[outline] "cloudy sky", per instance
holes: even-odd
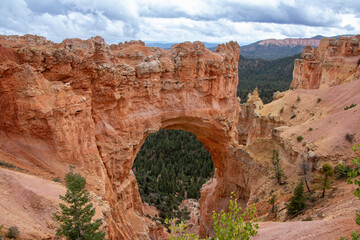
[[[286,38],[311,37],[317,35],[333,36],[343,34],[360,34],[360,0],[254,0],[248,1],[240,0],[84,0],[2,0],[0,11],[0,34],[12,35],[37,34],[55,42],[60,42],[66,38],[80,38],[85,39],[98,35],[103,37],[107,43],[117,43],[127,40],[140,39],[145,41],[172,42],[193,41],[197,40],[209,42],[225,42],[233,39],[241,44],[254,42],[262,39],[275,38],[279,39]]]

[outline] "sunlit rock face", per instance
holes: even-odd
[[[61,44],[56,44],[42,37],[27,35],[22,37],[14,36],[0,36],[0,117],[1,139],[8,144],[0,149],[18,158],[23,157],[22,167],[43,176],[52,176],[66,173],[69,162],[79,168],[86,177],[90,187],[109,202],[111,209],[107,217],[109,239],[149,239],[149,230],[143,216],[143,211],[136,180],[131,170],[136,155],[148,135],[161,129],[181,129],[194,133],[210,152],[216,169],[216,179],[211,184],[212,188],[202,191],[200,228],[203,234],[208,234],[211,228],[210,211],[222,208],[227,202],[231,191],[235,191],[246,204],[250,191],[250,162],[238,142],[237,124],[241,110],[236,94],[236,87],[238,82],[237,65],[240,49],[236,42],[219,45],[215,53],[211,52],[200,42],[178,44],[167,50],[146,47],[142,41],[133,41],[116,45],[107,45],[100,36],[85,41],[78,39],[66,39]],[[20,142],[23,147],[21,153],[12,146]]]
[[[314,49],[311,46],[307,46],[301,56],[302,58],[295,61],[295,64],[293,74],[293,79],[290,88],[295,89],[317,89],[323,87],[333,86],[349,82],[360,79],[360,68],[358,67],[358,63],[360,56],[360,35],[350,37],[341,37],[336,40],[334,39],[325,38],[320,41],[318,48]]]

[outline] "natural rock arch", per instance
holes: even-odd
[[[219,179],[226,177],[226,160],[233,157],[231,148],[236,146],[236,130],[235,126],[240,108],[236,96],[237,74],[237,61],[240,48],[234,43],[220,46],[217,54],[210,52],[202,43],[196,42],[194,44],[184,43],[175,46],[167,52],[159,49],[151,49],[151,55],[148,53],[150,49],[140,45],[128,45],[125,49],[134,54],[144,53],[147,60],[141,62],[134,66],[135,72],[130,72],[125,79],[131,79],[132,74],[136,75],[131,82],[120,86],[126,91],[115,89],[107,90],[105,96],[103,82],[109,83],[109,79],[100,78],[92,82],[93,102],[93,115],[95,122],[96,142],[107,170],[114,193],[124,192],[124,189],[132,189],[135,181],[133,175],[129,173],[136,155],[148,134],[157,131],[161,128],[168,129],[179,129],[191,132],[201,141],[211,154]],[[133,203],[140,206],[140,199],[137,193],[121,195],[122,201]],[[222,194],[218,193],[218,197],[214,194],[214,201],[218,202],[218,198],[228,196],[231,188],[220,185]],[[118,101],[118,105],[114,107],[113,99],[109,102],[111,107],[105,107],[104,99],[108,96],[121,96]],[[119,232],[114,233],[113,238],[122,233],[133,232],[123,229]],[[119,79],[111,78],[113,86],[117,86]],[[119,212],[125,213],[127,209],[120,209],[124,206],[119,206]],[[210,191],[220,191],[218,186]],[[243,192],[238,194],[246,197]],[[110,205],[115,206],[116,200]],[[129,215],[135,215],[131,210]],[[116,225],[111,228],[116,230]],[[125,217],[127,222],[129,217]],[[97,102],[98,98],[101,104]]]
[[[21,139],[25,136],[39,144],[27,146],[28,151],[36,161],[37,171],[41,174],[65,173],[68,162],[81,167],[93,189],[106,197],[111,207],[105,215],[109,226],[108,231],[110,239],[148,239],[148,230],[142,215],[142,207],[136,181],[131,169],[135,156],[148,135],[161,129],[180,129],[194,133],[209,151],[217,169],[216,179],[206,185],[201,192],[201,235],[211,232],[210,216],[212,211],[225,207],[231,191],[235,191],[246,204],[251,190],[251,181],[256,181],[252,173],[255,167],[249,155],[239,143],[244,141],[250,129],[258,131],[258,135],[270,133],[261,129],[261,124],[254,124],[255,119],[250,109],[241,110],[239,101],[236,97],[236,87],[238,82],[237,67],[240,48],[236,42],[219,45],[215,53],[205,48],[204,44],[199,42],[176,44],[169,50],[145,47],[143,42],[132,42],[116,45],[106,45],[103,39],[98,37],[84,41],[77,39],[66,39],[60,44],[55,44],[41,37],[27,35],[23,37],[1,37],[0,56],[1,61],[0,109],[5,113],[0,118],[0,126],[7,139]]]

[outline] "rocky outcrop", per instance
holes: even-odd
[[[341,37],[336,40],[326,38],[322,39],[317,49],[313,49],[311,46],[307,46],[302,54],[302,59],[296,59],[293,74],[293,79],[290,88],[295,89],[301,88],[304,89],[317,89],[323,87],[333,86],[360,79],[360,68],[358,62],[360,58],[360,35],[352,37]]]
[[[79,168],[86,177],[90,187],[109,202],[111,211],[107,218],[109,239],[149,239],[149,231],[143,216],[142,206],[136,181],[131,169],[135,157],[148,135],[162,128],[169,129],[181,129],[194,133],[210,152],[217,171],[217,182],[212,190],[214,197],[211,204],[207,201],[202,201],[205,210],[216,210],[222,207],[233,189],[246,203],[249,193],[251,175],[246,175],[243,170],[250,163],[241,159],[243,154],[238,144],[236,125],[240,108],[236,95],[237,75],[237,63],[240,51],[238,44],[234,42],[219,45],[215,53],[206,49],[202,42],[176,44],[168,51],[162,49],[145,47],[142,41],[134,41],[107,46],[102,38],[97,37],[84,41],[77,39],[67,39],[58,45],[41,37],[26,35],[22,37],[12,36],[0,36],[0,108],[2,112],[0,119],[0,136],[5,144],[1,145],[1,152],[10,157],[6,160],[21,165],[24,169],[45,177],[62,176],[67,171],[69,162]],[[207,230],[212,224],[205,219],[199,221]]]

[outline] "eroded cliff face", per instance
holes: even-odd
[[[232,42],[218,46],[215,54],[207,50],[202,42],[177,44],[167,51],[162,49],[145,47],[143,42],[132,42],[116,45],[106,45],[102,38],[97,37],[84,41],[77,39],[68,39],[59,44],[53,43],[42,37],[27,35],[22,37],[12,36],[0,36],[0,108],[3,113],[0,117],[1,138],[4,143],[1,147],[2,153],[13,156],[9,161],[15,162],[31,172],[47,177],[62,175],[66,172],[69,163],[79,167],[86,176],[90,187],[110,203],[111,211],[107,214],[108,232],[110,239],[149,239],[149,231],[143,216],[141,201],[136,181],[131,169],[135,156],[148,135],[161,129],[181,129],[194,133],[210,152],[217,171],[217,181],[211,191],[212,202],[203,201],[203,208],[210,212],[222,207],[230,193],[234,188],[245,203],[249,194],[249,177],[243,170],[248,163],[243,161],[237,138],[236,124],[240,110],[239,102],[236,97],[237,73],[237,65],[240,49],[237,43]],[[212,223],[201,221],[205,229],[209,229]]]
[[[333,86],[353,81],[360,78],[360,71],[358,67],[358,61],[360,57],[360,35],[352,37],[341,37],[336,40],[325,38],[321,40],[318,48],[314,49],[310,46],[307,46],[302,54],[302,59],[296,59],[293,74],[293,79],[290,88],[295,89],[317,89],[324,87]]]

